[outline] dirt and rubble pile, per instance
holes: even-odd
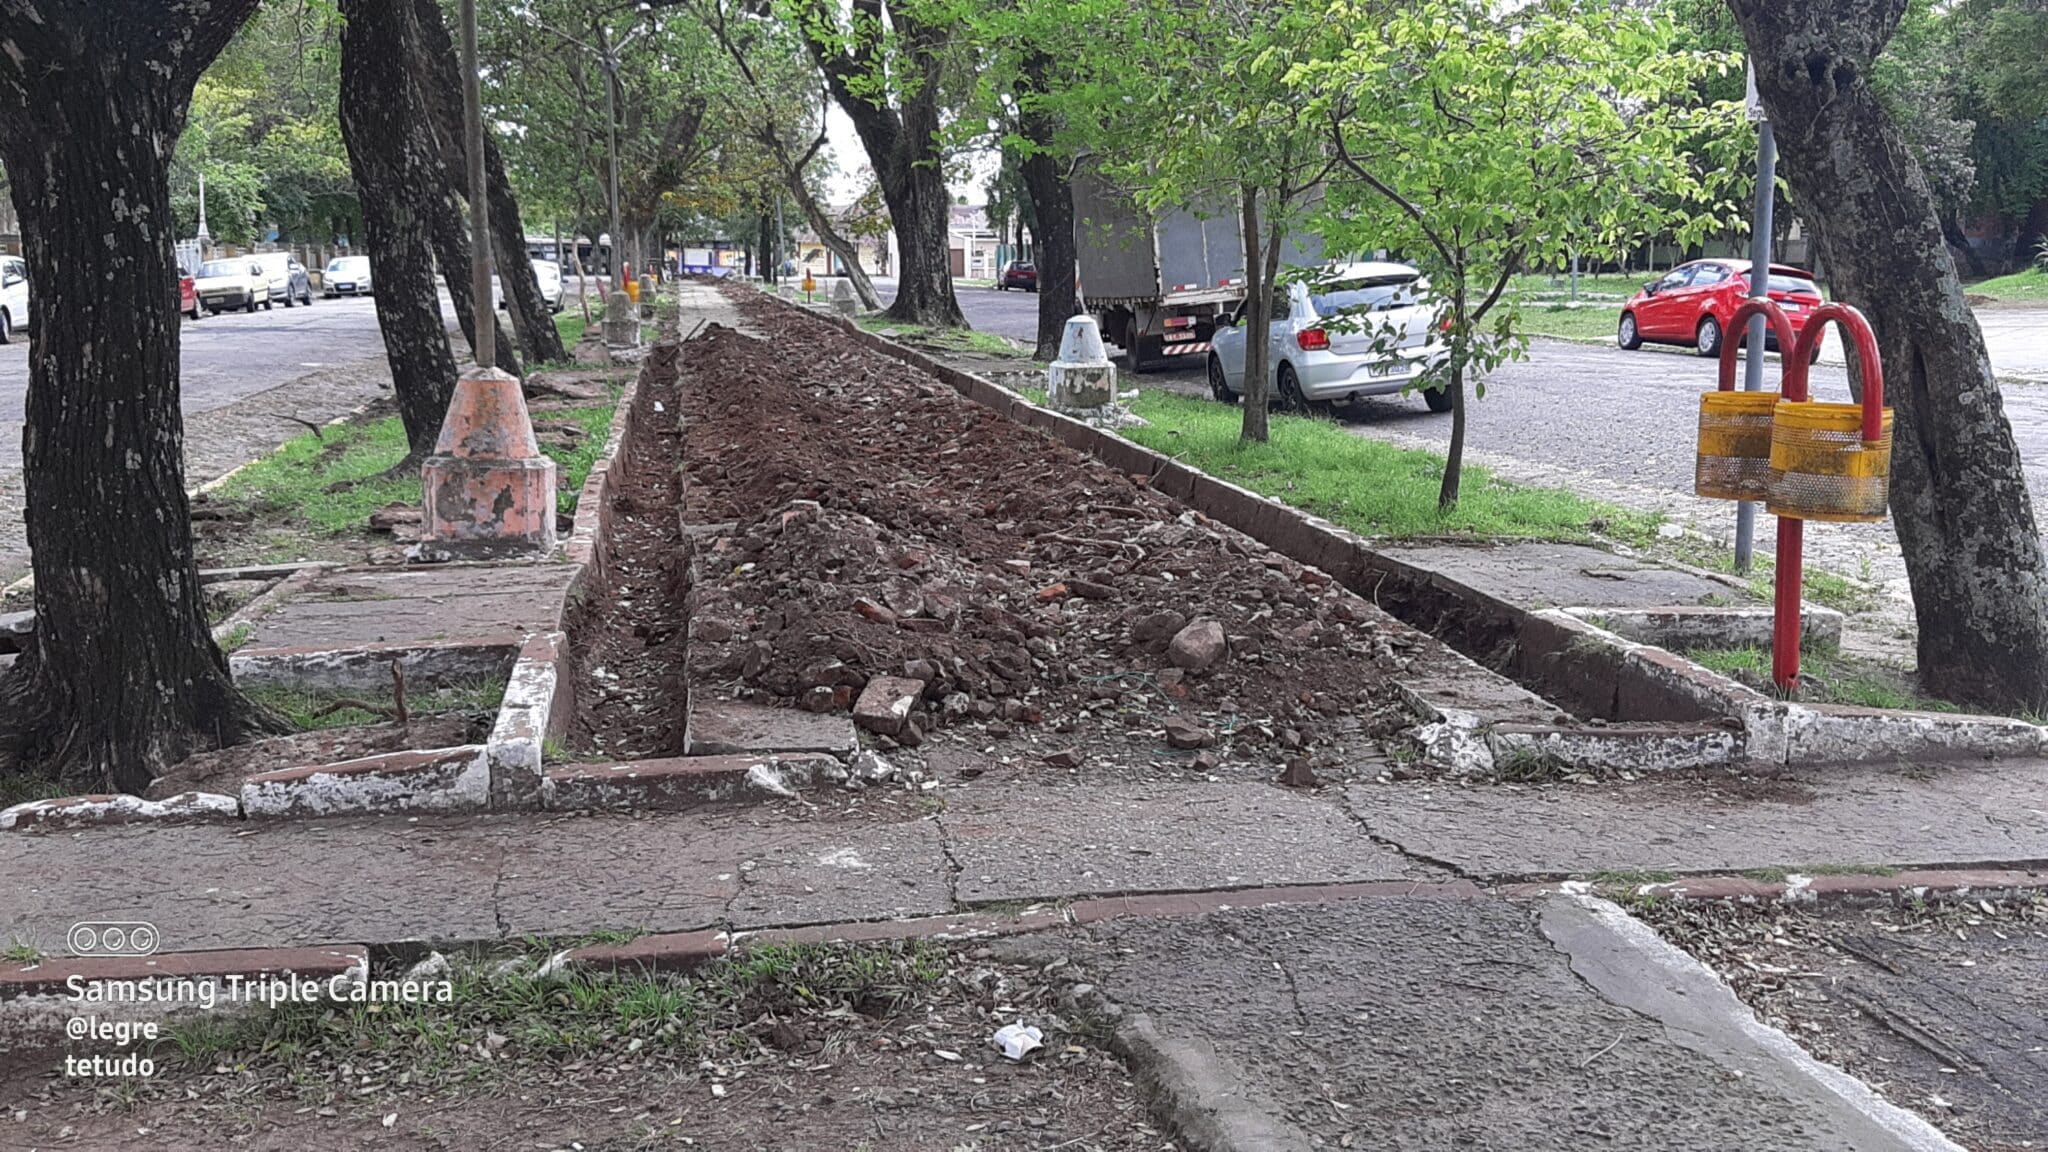
[[[848,711],[877,676],[915,682],[917,698],[888,739],[914,747],[936,728],[979,723],[998,739],[1020,725],[1046,724],[1064,733],[1098,724],[1122,733],[1140,710],[1155,728],[1172,716],[1171,745],[1188,750],[1226,741],[1241,753],[1267,747],[1275,760],[1306,749],[1369,748],[1375,738],[1410,722],[1390,678],[1435,643],[1331,582],[1065,446],[965,400],[931,376],[867,350],[823,323],[776,312],[761,323],[786,337],[772,345],[720,329],[691,344],[680,384],[685,433],[684,518],[691,526],[689,678],[694,690],[725,684],[819,710]]]

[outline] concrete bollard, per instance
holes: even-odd
[[[859,312],[859,303],[849,280],[842,278],[836,282],[833,290],[832,299],[833,308],[838,314],[849,317],[857,316]]]
[[[639,323],[634,305],[629,295],[623,291],[614,291],[606,300],[603,324],[605,342],[611,347],[620,348],[635,347],[639,342]]]
[[[1054,409],[1097,409],[1113,403],[1117,379],[1116,368],[1107,355],[1095,320],[1088,316],[1076,316],[1067,320],[1058,357],[1047,369],[1048,402]]]
[[[784,282],[779,285],[778,292],[781,299],[788,301],[795,301],[797,298],[797,292],[796,288],[792,283]]]
[[[652,319],[655,313],[656,283],[653,275],[643,274],[639,279],[639,293],[638,297],[641,319]]]
[[[484,557],[551,551],[556,541],[556,465],[538,448],[518,378],[497,369],[481,369],[459,379],[433,453],[423,464],[423,518],[428,549],[459,557]]]

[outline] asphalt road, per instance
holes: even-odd
[[[188,418],[319,369],[381,356],[382,348],[372,300],[365,298],[320,299],[316,296],[314,306],[212,316],[198,322],[186,321],[181,340],[181,404]],[[4,454],[0,454],[0,471],[21,467],[19,426],[23,420],[28,380],[28,341],[19,339],[0,348],[0,429],[6,429]]]

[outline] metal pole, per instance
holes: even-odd
[[[775,251],[777,255],[777,268],[781,269],[784,257],[783,250],[785,231],[782,201],[778,192],[776,196],[775,207],[775,233],[773,240]]]
[[[618,61],[612,52],[608,33],[600,26],[598,30],[603,54],[603,66],[607,74],[606,95],[608,153],[608,189],[610,224],[610,243],[607,262],[614,292],[625,291],[620,258],[624,246],[620,215],[619,151],[617,132],[616,95]]]
[[[475,357],[480,370],[495,368],[495,312],[491,282],[491,243],[478,48],[476,0],[462,0],[460,11],[463,60],[472,252],[472,289]]]
[[[1752,227],[1750,291],[1753,298],[1767,298],[1773,229],[1776,154],[1773,128],[1754,96],[1754,82],[1751,78],[1751,116],[1758,122],[1759,134],[1757,182]],[[1762,390],[1767,324],[1764,316],[1760,314],[1750,317],[1747,334],[1748,349],[1743,386],[1744,391]],[[1736,573],[1748,573],[1752,567],[1756,509],[1754,501],[1738,502],[1734,565]],[[1781,357],[1791,357],[1793,349],[1780,348]]]

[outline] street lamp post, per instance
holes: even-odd
[[[1747,104],[1749,118],[1757,123],[1759,134],[1757,183],[1753,211],[1751,251],[1751,297],[1768,299],[1769,275],[1772,253],[1776,151],[1772,125],[1758,98],[1752,66],[1748,80]],[[1762,389],[1767,322],[1761,313],[1750,318],[1747,328],[1748,353],[1743,386],[1744,391],[1758,391]],[[1736,572],[1746,574],[1752,566],[1756,508],[1752,500],[1738,503],[1734,563]],[[1780,357],[1791,357],[1794,349],[1780,348]],[[1730,332],[1725,338],[1741,338]]]
[[[489,226],[489,208],[478,45],[476,0],[462,0],[460,17],[464,68],[464,84],[472,253],[471,269],[476,359],[479,368],[495,367],[495,318],[491,274],[491,236]]]
[[[610,229],[608,268],[614,292],[624,292],[625,286],[621,270],[620,251],[624,244],[621,224],[620,160],[617,130],[617,108],[618,76],[623,52],[646,32],[646,25],[637,27],[614,44],[603,18],[630,5],[644,15],[652,11],[651,3],[640,0],[597,15],[592,21],[592,43],[554,28],[528,15],[532,25],[566,42],[593,54],[605,76],[607,135],[607,193]]]

